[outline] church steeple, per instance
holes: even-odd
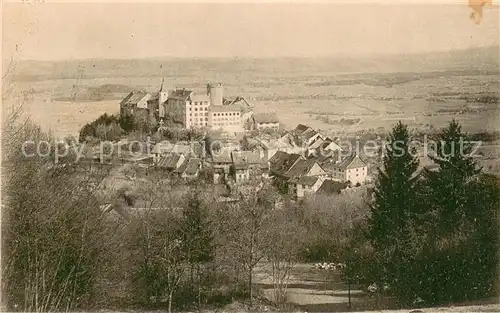
[[[164,84],[164,77],[162,77],[162,80],[161,85],[159,90],[160,94],[163,90]]]

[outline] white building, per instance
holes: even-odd
[[[322,166],[328,171],[332,178],[341,182],[349,182],[353,185],[359,184],[363,184],[366,182],[368,174],[368,167],[366,162],[361,159],[358,155],[354,154],[335,164],[326,164]]]

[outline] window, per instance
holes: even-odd
[[[205,113],[205,116],[208,116],[208,113]]]
[[[205,121],[208,121],[208,118],[205,118]]]

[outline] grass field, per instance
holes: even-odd
[[[425,79],[403,83],[392,86],[372,86],[363,84],[326,86],[307,86],[311,83],[308,77],[298,77],[276,84],[261,85],[242,81],[241,85],[227,84],[224,90],[225,96],[232,97],[241,95],[251,100],[255,112],[276,112],[285,127],[292,128],[301,122],[323,130],[338,133],[353,133],[360,130],[368,130],[380,128],[388,129],[400,120],[416,128],[440,127],[453,118],[461,122],[466,131],[499,130],[498,117],[499,109],[498,104],[469,103],[465,100],[447,95],[454,92],[481,93],[487,92],[498,95],[497,83],[500,79],[500,75],[479,75],[477,76],[455,76]],[[71,93],[73,80],[54,80],[30,83],[28,90],[32,90],[32,99],[28,100],[25,106],[27,113],[47,129],[51,129],[57,136],[76,135],[81,126],[104,113],[116,114],[119,110],[119,95],[114,94],[114,99],[99,101],[56,101],[57,98]],[[125,79],[121,78],[91,79],[80,80],[79,83],[86,88],[100,86],[106,84],[125,84],[131,89],[138,88],[153,91],[157,89],[160,77]],[[20,82],[18,89],[26,90],[29,86]],[[191,78],[183,78],[181,82],[188,84]],[[350,119],[360,119],[353,123],[345,123]],[[481,81],[482,84],[471,84],[471,81]],[[204,91],[202,87],[196,86],[195,90]]]

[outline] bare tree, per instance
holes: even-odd
[[[303,247],[303,239],[305,236],[305,229],[300,224],[296,216],[286,208],[274,211],[272,219],[274,227],[270,230],[269,234],[271,239],[266,250],[266,255],[271,266],[271,274],[273,283],[274,295],[275,304],[282,305],[286,302],[286,294],[291,272],[299,259],[300,252]]]
[[[46,311],[67,310],[88,305],[96,291],[99,270],[106,260],[106,248],[102,239],[106,234],[101,211],[94,195],[106,172],[99,168],[90,168],[70,162],[55,164],[48,159],[36,156],[28,157],[21,152],[22,144],[30,140],[36,143],[42,140],[53,140],[28,119],[21,121],[22,111],[16,111],[9,118],[13,123],[3,129],[3,137],[7,139],[2,144],[2,182],[4,187],[2,230],[3,243],[2,284],[5,303],[11,308],[18,308],[28,311]]]
[[[242,265],[247,278],[247,285],[249,293],[250,305],[252,305],[252,300],[254,295],[253,280],[253,273],[256,266],[264,259],[266,249],[269,245],[270,241],[269,233],[271,228],[271,213],[274,208],[275,198],[275,194],[269,189],[261,189],[261,190],[246,197],[241,201],[231,206],[227,214],[229,222],[226,234],[226,243],[230,252],[237,263]]]

